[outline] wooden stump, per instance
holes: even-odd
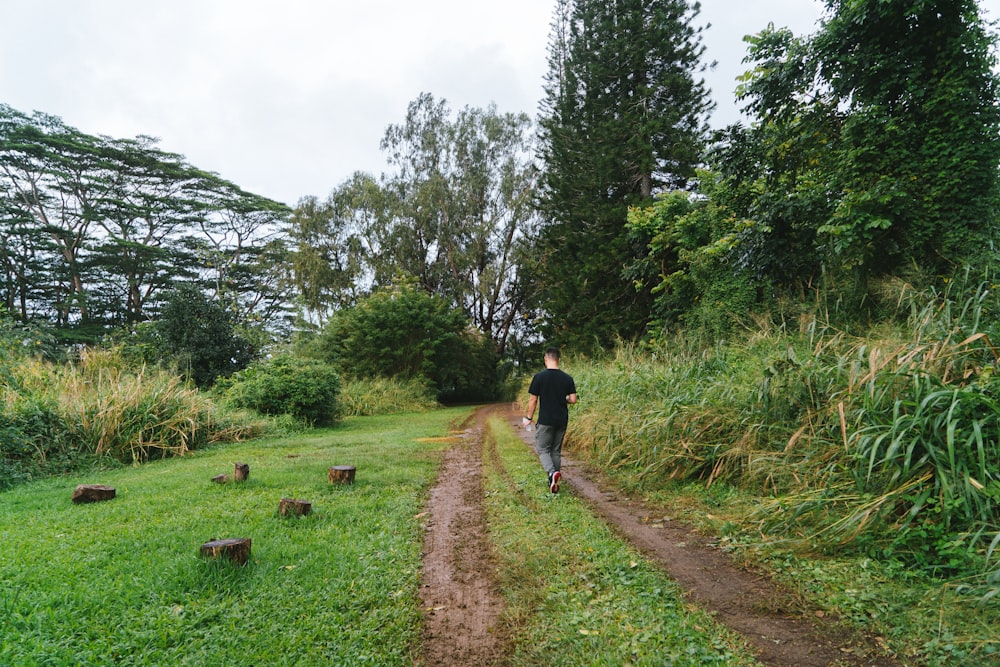
[[[231,538],[229,539],[214,540],[204,543],[200,548],[200,556],[211,559],[225,558],[241,566],[246,564],[249,559],[251,550],[251,538]]]
[[[229,480],[229,475],[225,474],[221,474],[213,477],[211,481],[215,483],[222,484],[226,484]]]
[[[356,469],[355,466],[333,466],[328,469],[328,479],[331,484],[337,483],[342,484],[353,484]]]
[[[303,516],[311,513],[311,502],[307,501],[287,498],[282,498],[279,503],[279,513],[283,516]]]
[[[113,487],[101,485],[78,485],[75,489],[72,495],[72,502],[77,503],[86,503],[103,501],[115,498],[117,490]]]
[[[250,472],[250,466],[246,463],[235,463],[234,467],[234,471],[232,479],[235,481],[243,481],[247,480]]]

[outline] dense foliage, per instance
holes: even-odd
[[[353,308],[338,313],[323,330],[315,348],[324,359],[340,368],[345,375],[355,377],[381,377],[419,380],[433,387],[441,401],[489,400],[495,398],[498,389],[496,352],[491,342],[474,329],[461,311],[450,306],[447,300],[429,294],[415,286],[404,284],[376,292]]]
[[[993,259],[988,252],[996,241],[1000,194],[1000,110],[994,34],[988,30],[974,0],[861,2],[827,1],[828,14],[813,37],[794,37],[789,30],[770,28],[748,39],[750,71],[744,76],[739,94],[753,120],[749,128],[733,127],[721,138],[713,162],[725,187],[719,201],[748,223],[740,229],[736,263],[779,285],[795,288],[817,283],[821,273],[840,281],[840,290],[856,285],[862,297],[871,276],[906,274],[925,285],[969,262],[981,267]]]
[[[942,294],[919,292],[902,283],[895,296],[905,323],[864,336],[852,336],[820,319],[803,320],[801,329],[763,331],[747,341],[722,344],[707,352],[698,342],[669,339],[639,354],[622,352],[614,362],[574,370],[581,394],[594,397],[581,406],[574,438],[606,467],[626,469],[633,483],[649,490],[676,480],[699,479],[709,484],[730,483],[774,499],[763,505],[756,528],[799,539],[804,546],[836,550],[854,550],[938,574],[974,573],[985,565],[983,555],[1000,527],[1000,389],[993,369],[1000,360],[992,341],[997,335],[997,296],[986,282],[961,282]]]
[[[40,476],[55,474],[89,466],[139,462],[188,452],[212,442],[236,440],[261,433],[261,423],[220,409],[206,395],[182,383],[175,375],[151,368],[133,368],[114,351],[89,351],[71,365],[46,362],[7,347],[0,363],[0,489]]]
[[[320,427],[333,425],[341,416],[339,397],[341,386],[340,376],[334,367],[321,361],[283,354],[256,363],[237,374],[224,384],[223,391],[226,398],[235,407],[252,409],[263,414],[274,415],[289,415],[310,425]]]
[[[192,285],[182,285],[168,293],[159,318],[154,325],[159,338],[159,349],[157,355],[161,361],[200,387],[210,387],[217,378],[227,376],[249,364],[255,354],[250,345],[234,329],[231,315],[217,303],[209,300],[200,289]]]

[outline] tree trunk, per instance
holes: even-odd
[[[356,469],[355,466],[334,466],[329,468],[328,473],[328,478],[330,483],[349,484],[353,484]]]
[[[293,515],[294,516],[303,516],[311,513],[311,502],[307,501],[287,498],[281,498],[279,505],[279,513],[283,516]]]
[[[78,485],[75,489],[72,495],[72,502],[79,504],[109,500],[115,498],[116,494],[116,489],[112,487],[100,485]]]
[[[200,548],[200,556],[211,559],[225,558],[241,566],[246,564],[249,559],[251,550],[251,538],[232,538],[230,539],[214,540],[204,543]]]

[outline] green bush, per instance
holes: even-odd
[[[269,415],[291,415],[317,427],[335,424],[341,414],[339,399],[341,384],[340,376],[334,367],[321,361],[284,354],[267,360],[260,361],[241,371],[224,383],[222,390],[230,404],[235,407],[251,409]]]
[[[339,312],[322,332],[314,348],[322,359],[337,366],[345,376],[357,378],[383,377],[417,381],[431,385],[442,401],[478,401],[495,399],[498,390],[497,355],[489,338],[474,330],[463,313],[451,307],[448,301],[409,285],[401,285],[376,292],[353,308]]]

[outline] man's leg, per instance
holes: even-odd
[[[535,447],[541,463],[547,474],[551,477],[552,473],[558,469],[557,462],[553,460],[553,454],[552,450],[555,445],[556,428],[546,425],[536,425]]]
[[[553,430],[553,441],[550,450],[550,456],[553,467],[553,472],[561,470],[561,449],[566,430],[565,428],[559,428],[551,427]]]

